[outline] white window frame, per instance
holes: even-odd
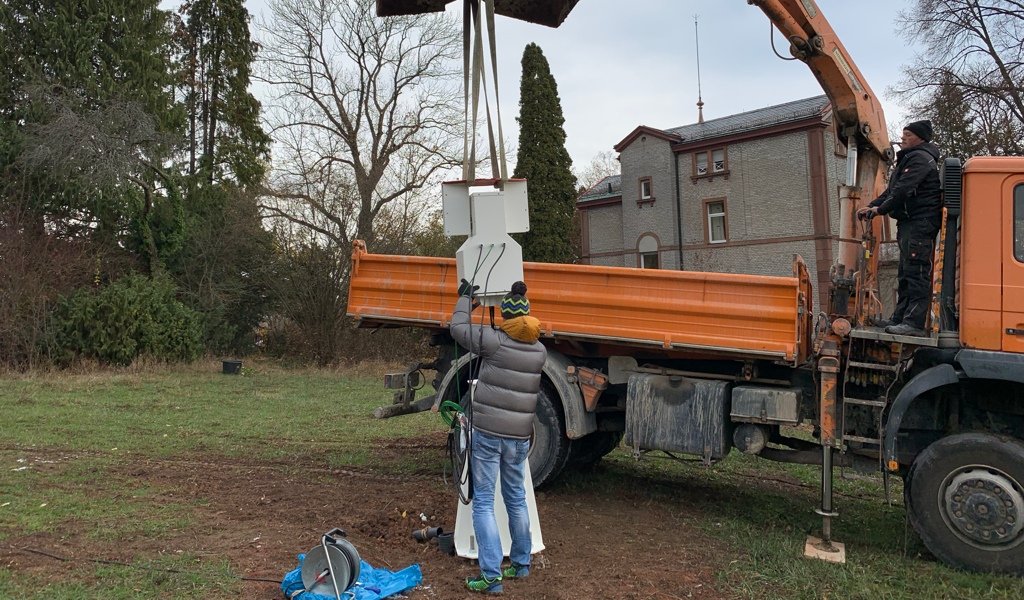
[[[726,168],[726,158],[725,147],[711,150],[711,158],[712,172],[717,173],[725,172]],[[721,160],[715,158],[715,154],[721,153]]]
[[[708,174],[709,154],[707,151],[697,152],[695,158],[695,175],[699,177],[704,176]],[[701,157],[703,157],[703,167],[701,164]]]
[[[640,201],[647,201],[653,199],[653,188],[652,179],[649,177],[642,177],[640,180]]]
[[[705,209],[707,213],[707,229],[708,243],[715,244],[728,242],[728,230],[726,220],[726,200],[714,200],[705,203]],[[722,239],[715,239],[713,221],[718,218],[721,218],[723,235]],[[721,212],[711,213],[712,207],[717,204],[721,204]]]

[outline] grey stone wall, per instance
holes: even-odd
[[[607,252],[621,252],[623,247],[622,205],[613,204],[590,208],[586,210],[589,230],[589,251],[591,255]],[[617,256],[591,257],[590,263],[599,265],[612,266],[624,266],[622,255]]]
[[[673,184],[677,160],[683,244],[683,269],[790,276],[793,253],[801,255],[813,276],[817,269],[814,241],[785,239],[814,235],[811,202],[811,171],[807,130],[727,144],[728,174],[693,180],[692,153],[673,154],[669,141],[642,135],[619,154],[622,171],[622,202],[617,222],[606,206],[589,210],[591,253],[622,251],[622,257],[591,258],[591,264],[635,266],[637,242],[644,234],[654,234],[660,240],[659,257],[661,269],[680,269],[677,201]],[[838,235],[839,221],[838,193],[845,177],[845,157],[837,154],[835,135],[825,130],[826,191],[829,196],[829,213],[832,235]],[[705,201],[724,198],[727,204],[727,244],[707,244]],[[639,203],[639,180],[650,176],[654,201]],[[838,243],[833,243],[833,255],[838,256]],[[619,236],[612,233],[618,226]]]
[[[632,253],[636,251],[639,239],[645,234],[653,234],[660,240],[659,261],[662,269],[678,269],[678,251],[673,249],[677,240],[673,155],[669,141],[647,136],[641,136],[620,153],[620,163],[622,170],[622,218],[621,251]],[[653,202],[640,203],[640,178],[651,177]],[[636,255],[624,256],[624,266],[636,266]]]

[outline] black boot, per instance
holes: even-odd
[[[927,337],[927,335],[923,329],[916,328],[908,323],[899,323],[901,324],[891,325],[886,327],[884,332],[895,335],[918,337]]]

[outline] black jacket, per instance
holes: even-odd
[[[939,149],[933,142],[926,142],[917,146],[898,152],[896,166],[884,193],[868,205],[878,208],[878,214],[890,215],[900,221],[923,220],[938,220],[941,215],[941,186],[936,161],[939,156]]]
[[[460,345],[482,357],[473,404],[473,427],[498,437],[526,439],[531,438],[542,370],[546,357],[546,349],[538,340],[528,343],[514,339],[502,330],[471,323],[472,304],[469,296],[463,296],[457,302],[450,325],[451,335]]]

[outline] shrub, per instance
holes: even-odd
[[[175,298],[175,287],[168,279],[161,277],[151,279],[132,274],[100,290],[81,290],[62,300],[53,313],[52,351],[59,362],[66,364],[78,359],[94,359],[104,363],[126,365],[141,356],[170,361],[196,359],[202,352],[202,329],[200,316]]]

